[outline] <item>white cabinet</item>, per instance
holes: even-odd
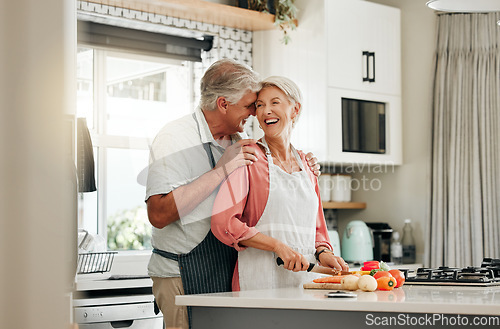
[[[394,95],[401,95],[400,14],[399,9],[359,0],[325,1],[326,25],[328,68],[328,86],[331,87]]]
[[[280,31],[254,31],[253,36],[253,59],[254,69],[264,77],[272,75],[284,75],[295,81],[299,86],[303,94],[302,113],[292,135],[292,142],[296,147],[305,151],[312,151],[321,162],[337,163],[401,164],[401,96],[400,23],[400,10],[394,8],[359,0],[296,0],[295,3],[299,9],[299,22],[297,30],[291,33],[291,42],[287,45],[281,44],[282,35]],[[373,155],[368,153],[344,152],[342,148],[342,116],[341,101],[343,97],[386,103],[386,153]],[[363,56],[363,51],[376,54],[373,67],[370,56],[370,67],[366,67],[366,56]],[[363,75],[368,68],[369,78],[373,78],[374,67],[375,82],[362,81]]]

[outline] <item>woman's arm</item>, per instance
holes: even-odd
[[[296,272],[300,271],[304,271],[308,269],[309,263],[305,257],[301,254],[295,251],[287,245],[276,239],[266,235],[262,233],[258,233],[250,239],[240,241],[240,245],[241,244],[245,246],[273,252],[284,261],[284,268]]]
[[[247,203],[249,188],[249,178],[248,167],[240,167],[233,172],[222,184],[216,197],[213,208],[211,220],[211,229],[213,233],[220,241],[229,246],[233,247],[237,250],[242,250],[246,248],[240,244],[240,241],[251,238],[258,233],[257,229],[250,226],[241,219]]]

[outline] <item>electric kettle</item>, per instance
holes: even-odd
[[[361,264],[366,261],[373,260],[373,237],[371,229],[361,220],[355,220],[348,223],[343,233],[341,244],[341,249],[342,257],[345,261],[353,263],[359,263]]]

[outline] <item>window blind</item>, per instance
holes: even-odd
[[[213,36],[205,36],[200,39],[190,38],[134,29],[103,24],[87,21],[78,20],[78,43],[82,45],[114,50],[128,51],[141,54],[172,58],[192,61],[201,62],[201,50],[207,51],[212,48],[213,40]]]

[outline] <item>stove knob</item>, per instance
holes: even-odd
[[[84,312],[83,317],[85,318],[89,317],[88,316],[87,312]]]

